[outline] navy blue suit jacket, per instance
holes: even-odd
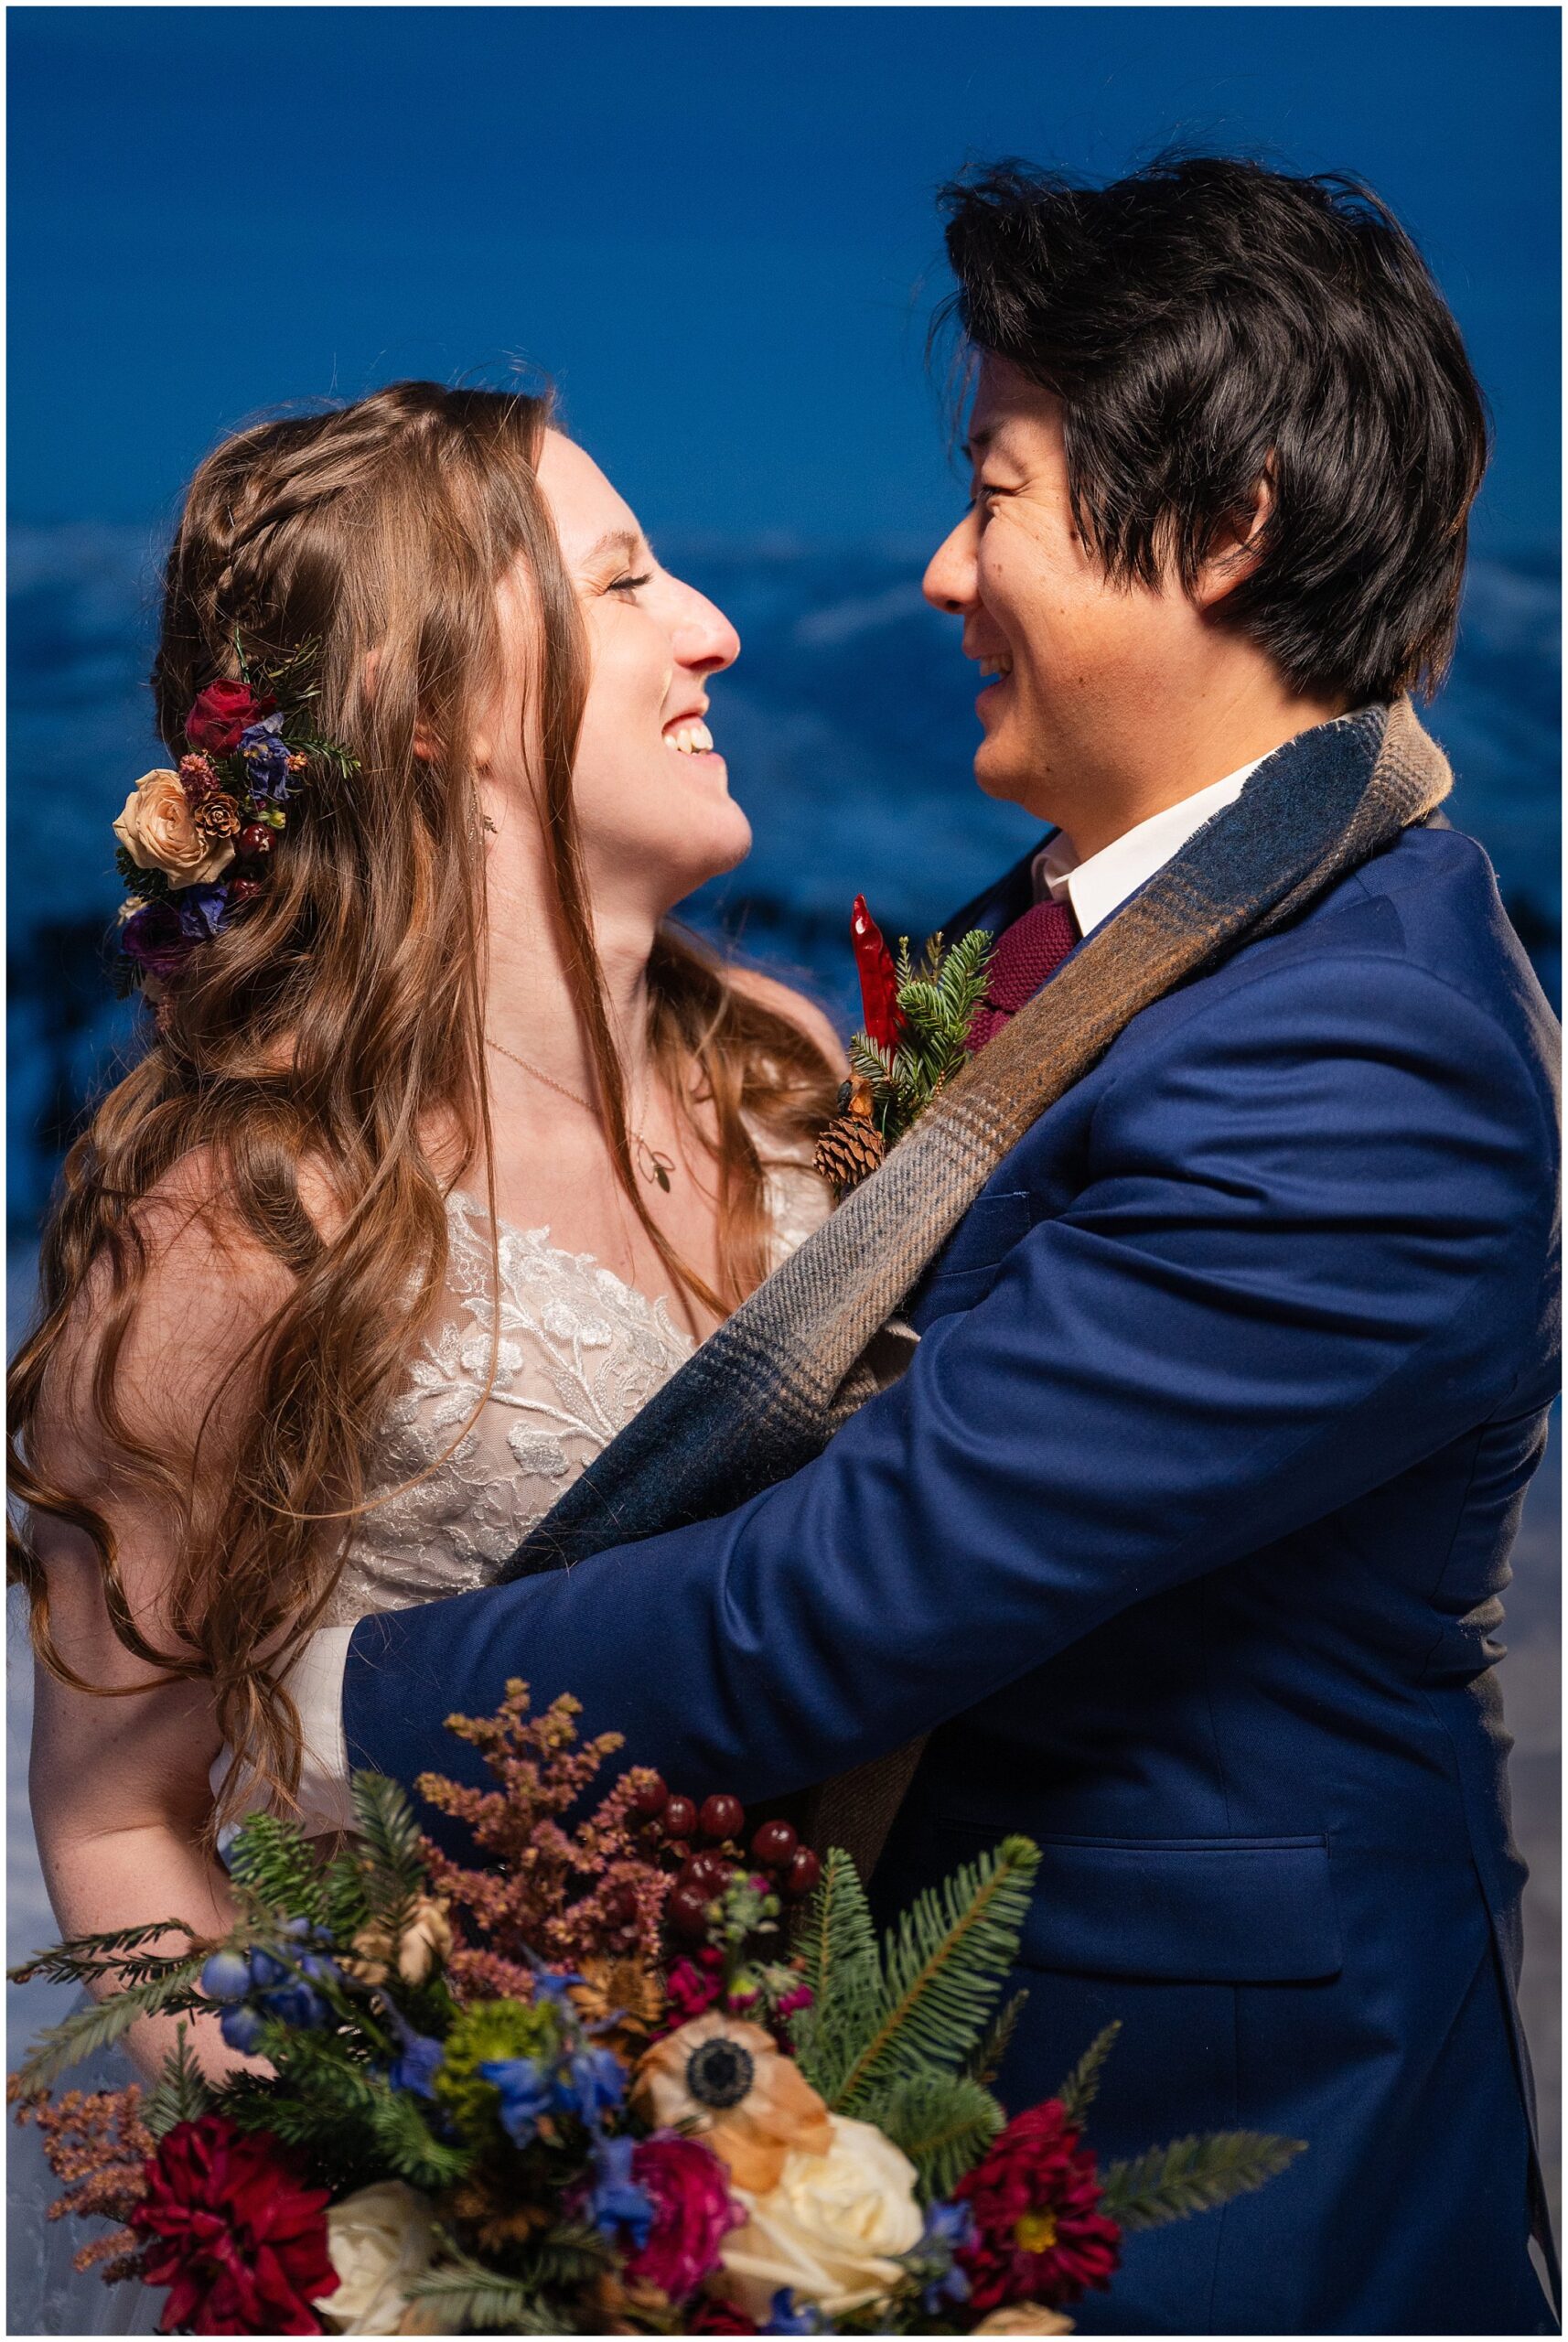
[[[770,1799],[932,1732],[875,1886],[887,1907],[1011,1830],[1045,1849],[1021,1969],[1033,1994],[1000,2083],[1015,2108],[1047,2093],[1110,2016],[1125,2022],[1090,2129],[1108,2155],[1201,2127],[1260,2127],[1310,2142],[1288,2174],[1222,2213],[1130,2240],[1116,2288],[1076,2312],[1084,2332],[1552,2332],[1526,2251],[1534,2176],[1528,2064],[1514,2004],[1522,1867],[1510,1836],[1497,1662],[1508,1554],[1555,1387],[1553,1025],[1476,843],[1445,827],[1412,830],[1284,930],[1149,1007],[1004,1160],[911,1299],[920,1344],[908,1371],[795,1476],[725,1517],[605,1553],[572,1570],[361,1622],[349,1657],[344,1714],[351,1758],[402,1777],[463,1767],[443,1717],[492,1711],[515,1673],[543,1701],[566,1689],[682,1789]],[[1024,865],[974,909],[998,926],[1027,900]]]

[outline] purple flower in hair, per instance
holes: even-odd
[[[229,888],[221,884],[198,885],[180,890],[173,899],[181,931],[191,945],[210,940],[220,932],[225,921],[229,899]]]
[[[147,975],[165,979],[178,972],[193,945],[174,902],[166,898],[148,902],[127,919],[120,934],[121,950]]]
[[[247,728],[240,737],[238,752],[243,760],[249,783],[254,795],[280,804],[287,800],[291,790],[290,752],[281,735],[281,716],[273,715]]]

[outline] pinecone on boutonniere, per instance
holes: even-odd
[[[911,959],[908,937],[902,939],[895,960],[862,897],[857,896],[852,917],[852,934],[862,993],[864,1026],[848,1045],[853,1080],[840,1090],[837,1112],[819,1140],[815,1167],[842,1198],[873,1171],[968,1057],[970,1026],[984,997],[993,939],[986,929],[973,929],[950,947],[940,933],[929,940],[918,966]]]

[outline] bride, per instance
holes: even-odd
[[[538,399],[404,382],[337,411],[255,426],[220,447],[192,481],[169,562],[154,682],[158,726],[177,765],[197,695],[249,665],[309,661],[311,728],[349,756],[314,760],[264,860],[250,830],[224,925],[153,983],[156,1033],[72,1152],[43,1248],[43,1316],[12,1371],[13,1485],[28,1515],[12,1560],[31,1603],[38,1682],[30,1784],[38,1849],[56,1918],[67,1936],[179,1917],[215,1933],[231,1924],[218,1831],[259,1797],[325,1831],[336,1817],[314,1804],[286,1674],[313,1629],[481,1584],[577,1473],[828,1207],[809,1156],[842,1069],[839,1045],[818,1009],[768,978],[717,963],[667,922],[673,904],[746,854],[750,833],[707,730],[708,683],[739,650],[723,613],[660,566],[625,502]],[[116,827],[133,855],[188,884],[197,843],[135,812],[171,782],[146,777]],[[169,2020],[138,2025],[128,2047],[145,2071],[171,2046]],[[197,2047],[211,2071],[240,2061],[205,2018]]]

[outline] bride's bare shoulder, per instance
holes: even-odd
[[[848,1069],[843,1041],[824,1011],[801,992],[758,970],[731,965],[725,973],[734,990],[768,1008],[796,1026],[816,1047],[833,1071],[843,1073]]]
[[[115,1451],[145,1445],[172,1458],[187,1448],[201,1427],[220,1434],[222,1415],[245,1405],[265,1333],[295,1288],[299,1264],[335,1221],[333,1198],[325,1177],[309,1166],[298,1167],[294,1203],[284,1182],[269,1229],[261,1230],[236,1209],[224,1164],[213,1149],[196,1147],[177,1160],[132,1209],[118,1241],[103,1241],[86,1266],[51,1353],[34,1437],[57,1456],[112,1476]]]

